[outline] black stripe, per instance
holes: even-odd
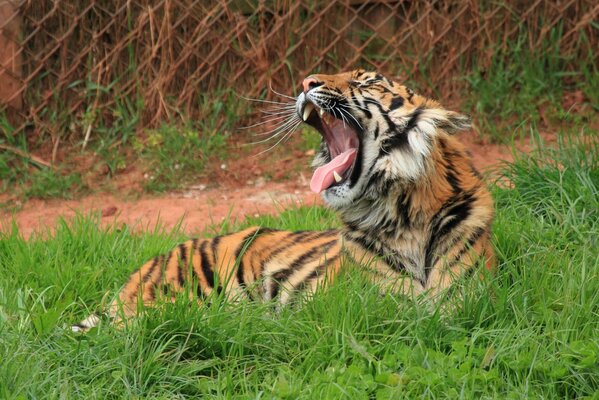
[[[262,233],[259,228],[258,228],[244,237],[235,252],[235,260],[238,264],[236,278],[237,276],[237,281],[240,287],[245,288],[244,269],[243,259],[243,255],[247,252],[250,246],[254,239]]]
[[[479,227],[472,233],[464,245],[456,255],[452,261],[448,264],[447,268],[449,269],[456,265],[461,259],[473,246],[486,231],[484,227]]]
[[[187,268],[188,264],[187,259],[187,254],[186,249],[184,244],[180,244],[179,246],[180,258],[178,266],[178,282],[181,288],[182,287],[184,286],[185,282],[183,275],[183,268]]]
[[[391,150],[398,149],[402,149],[407,147],[409,143],[407,134],[405,134],[405,130],[401,132],[393,132],[391,136],[383,140],[379,153],[379,157],[385,156],[389,154]]]
[[[412,114],[410,118],[403,131],[407,134],[408,132],[414,128],[417,124],[421,114],[422,114],[423,110],[422,108],[416,108]]]
[[[374,133],[374,138],[377,139],[379,135],[380,131],[379,125],[377,122]]]
[[[162,264],[159,269],[158,273],[158,277],[156,280],[155,284],[150,285],[149,289],[148,290],[150,294],[150,299],[155,300],[155,290],[158,285],[163,285],[162,278],[165,267],[171,259],[173,251],[170,251],[167,256],[166,259],[166,263],[164,257],[163,258],[160,262]]]
[[[137,296],[142,285],[148,281],[153,273],[154,270],[163,256],[156,256],[152,261],[152,263],[147,273],[141,278],[136,290],[130,293],[130,295],[129,299],[132,300]]]
[[[310,273],[300,284],[293,288],[296,294],[303,292],[308,284],[310,284],[321,275],[322,272],[326,269],[339,258],[339,255],[335,255],[319,266]],[[296,304],[297,299],[299,299],[298,295],[291,298],[291,305]]]
[[[379,101],[373,98],[369,97],[365,97],[364,99],[364,103],[367,104],[371,104],[375,106],[378,110],[379,111],[379,115],[383,117],[387,123],[389,128],[394,130],[396,127],[395,123],[393,122],[388,114],[388,113],[379,102]]]
[[[202,271],[209,287],[212,288],[214,287],[214,274],[212,270],[212,266],[210,264],[206,250],[208,243],[207,241],[203,241],[200,247],[201,265]]]
[[[273,275],[273,280],[271,284],[271,298],[274,298],[278,295],[280,286],[284,283],[291,274],[307,262],[312,260],[317,253],[324,254],[329,248],[337,242],[337,239],[327,242],[321,246],[315,247],[304,253],[298,257],[289,265],[287,269],[278,272]]]
[[[401,261],[397,260],[390,260],[391,256],[387,256],[385,260],[386,262],[394,271],[399,272],[406,272],[406,268],[404,264]]]
[[[192,263],[191,269],[192,279],[193,285],[196,285],[196,294],[198,298],[203,299],[204,295],[203,291],[201,287],[200,280],[197,274],[193,265]],[[199,239],[196,238],[192,239],[191,252],[190,252],[194,257],[197,251],[199,253],[196,255],[200,258],[200,262],[203,258],[202,256],[198,251],[198,240]]]
[[[359,110],[363,112],[368,120],[372,118],[372,113],[368,108],[366,103],[361,101],[356,97],[353,94],[353,89],[352,92],[352,96],[351,100],[358,106]]]
[[[333,245],[337,242],[337,239],[324,243],[322,246],[314,247],[298,257],[289,265],[287,269],[282,270],[274,274],[273,277],[277,280],[283,280],[287,278],[295,271],[299,268],[305,263],[313,258],[315,254],[319,252],[324,253]]]
[[[338,254],[328,259],[324,263],[320,265],[316,268],[301,282],[293,289],[297,289],[298,291],[302,291],[306,287],[308,282],[310,282],[314,279],[321,275],[321,273],[333,263],[336,262],[339,257]]]
[[[429,240],[425,252],[425,274],[427,281],[432,268],[436,262],[438,246],[441,241],[470,215],[473,201],[473,193],[461,193],[456,196],[452,196],[433,217],[432,222]]]
[[[369,230],[375,233],[389,235],[394,235],[396,231],[396,227],[399,225],[397,220],[389,216],[385,216],[384,218]]]
[[[462,248],[458,254],[450,264],[449,264],[448,268],[450,268],[457,264],[461,258],[476,242],[485,232],[485,228],[477,228],[468,240],[468,244]],[[459,277],[463,282],[471,278],[478,269],[476,264],[474,264]],[[457,287],[456,285],[449,286],[446,299],[450,299],[453,295]]]
[[[330,265],[335,262],[336,262],[339,257],[339,255],[338,254],[326,260],[326,262],[318,266],[318,268],[314,269],[308,276],[305,280],[301,282],[301,285],[303,285],[307,282],[319,276],[323,270],[324,270]]]
[[[390,105],[389,110],[390,111],[394,110],[403,106],[404,102],[404,101],[403,97],[399,96],[393,97]]]
[[[468,160],[468,161],[472,174],[477,178],[481,180],[484,178],[476,168],[473,163],[471,159]]]
[[[211,242],[211,249],[213,256],[213,264],[217,265],[217,255],[218,251],[217,251],[221,238],[221,236],[217,236],[213,238]]]
[[[318,239],[327,234],[336,233],[333,229],[329,231],[302,231],[290,232],[289,236],[285,238],[286,243],[281,246],[270,253],[268,257],[263,261],[263,267],[275,257],[285,250],[294,245],[303,241],[314,240]]]
[[[444,158],[447,164],[447,168],[445,172],[445,178],[452,188],[453,194],[456,195],[462,191],[462,189],[459,184],[459,180],[456,174],[455,168],[453,164],[451,156],[456,154],[448,150],[446,140],[443,138],[439,138],[439,144],[443,154],[443,158]]]
[[[411,196],[404,192],[402,192],[398,197],[397,206],[397,210],[400,221],[398,225],[402,225],[410,229],[411,224],[409,212],[411,205]]]
[[[142,279],[142,280],[144,283],[148,281],[154,270],[158,264],[160,259],[164,257],[162,256],[158,256],[154,258],[151,266],[146,274]]]
[[[362,171],[362,164],[363,152],[359,149],[363,149],[363,145],[362,136],[358,134],[358,138],[359,144],[358,149],[356,157],[354,161],[354,165],[350,180],[350,185],[349,183],[350,188],[354,187],[357,183],[359,178]]]

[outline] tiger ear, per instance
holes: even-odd
[[[449,134],[453,134],[459,131],[467,130],[471,128],[471,119],[469,116],[461,114],[451,111],[446,111],[446,118],[438,120],[437,125],[440,128],[444,130]]]

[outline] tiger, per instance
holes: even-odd
[[[332,75],[315,74],[303,79],[301,91],[292,104],[293,120],[310,126],[321,134],[321,143],[312,164],[315,169],[309,185],[339,216],[342,228],[325,231],[285,231],[262,227],[252,227],[238,232],[207,239],[194,238],[178,245],[168,253],[154,257],[132,273],[106,312],[113,322],[138,315],[139,305],[152,306],[161,298],[172,299],[186,290],[200,305],[209,300],[211,295],[223,293],[227,298],[272,301],[278,306],[284,306],[299,296],[313,294],[318,288],[330,285],[346,265],[355,265],[368,279],[380,285],[381,292],[407,296],[442,297],[458,279],[474,275],[479,268],[494,270],[495,258],[491,242],[491,225],[495,214],[491,195],[473,164],[470,154],[453,134],[470,128],[470,118],[444,108],[438,102],[425,97],[381,74],[360,69]],[[73,331],[85,331],[99,324],[100,318],[94,314],[73,327]]]

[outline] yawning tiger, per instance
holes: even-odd
[[[311,75],[303,81],[303,91],[295,100],[293,120],[285,123],[303,122],[315,128],[322,136],[322,143],[313,163],[316,168],[310,183],[310,189],[321,194],[327,204],[338,212],[343,225],[342,230],[289,232],[258,227],[210,239],[193,239],[181,244],[165,255],[155,257],[132,274],[108,310],[112,319],[136,315],[139,304],[152,305],[160,296],[169,298],[191,287],[200,304],[213,292],[224,292],[228,297],[272,300],[284,305],[295,296],[312,291],[335,278],[347,257],[371,279],[399,294],[437,296],[459,278],[472,273],[480,263],[491,269],[493,263],[490,230],[494,212],[492,199],[466,150],[452,134],[469,127],[469,119],[451,111],[376,72],[357,71],[332,75]],[[86,330],[96,325],[100,319],[93,315],[72,328],[76,330]]]

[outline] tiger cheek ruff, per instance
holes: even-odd
[[[159,299],[173,300],[177,293],[191,290],[201,305],[212,292],[224,293],[231,299],[243,298],[275,301],[280,305],[331,282],[337,275],[345,258],[349,257],[368,279],[380,285],[383,292],[409,296],[422,295],[435,299],[443,296],[455,281],[474,274],[481,263],[491,270],[494,262],[490,233],[494,210],[492,199],[462,144],[453,136],[455,132],[469,128],[469,118],[443,108],[438,102],[416,94],[412,90],[377,73],[358,70],[334,75],[311,75],[303,81],[303,91],[295,100],[291,120],[293,127],[302,122],[315,128],[322,135],[322,143],[313,162],[315,169],[310,182],[311,190],[321,194],[326,203],[338,212],[343,224],[342,230],[290,232],[258,227],[209,239],[193,239],[181,244],[167,254],[154,257],[132,274],[107,311],[113,322],[136,315],[140,302],[149,307]],[[100,318],[92,315],[73,327],[73,331],[84,331],[98,324]]]

